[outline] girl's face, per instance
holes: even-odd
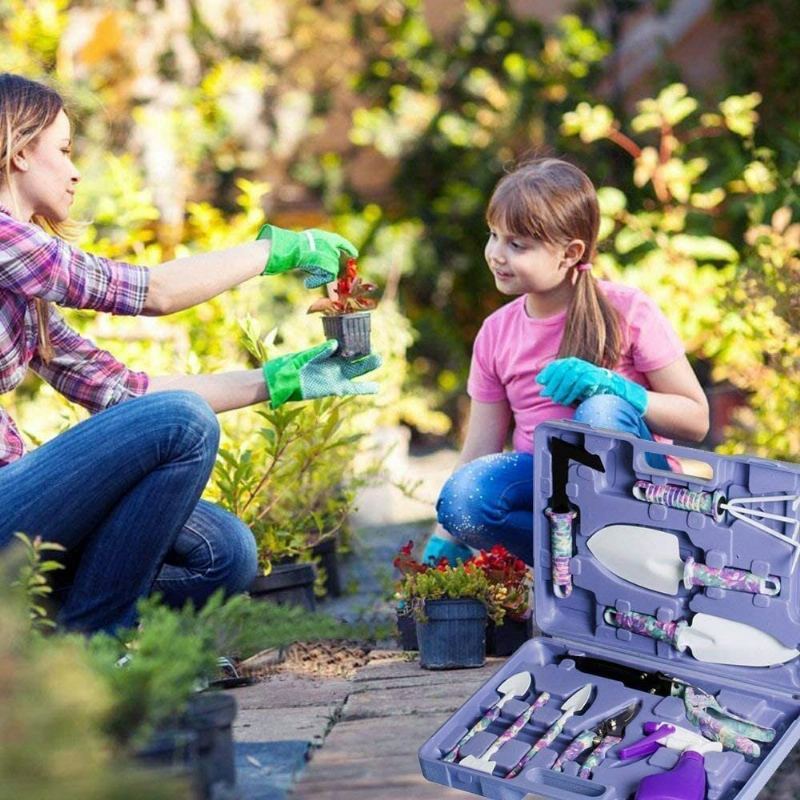
[[[63,221],[68,218],[80,174],[71,160],[71,126],[68,118],[62,109],[51,125],[41,131],[33,142],[14,158],[14,163],[17,168],[15,188],[22,211],[28,219],[37,213],[54,221]]]
[[[562,286],[568,277],[572,262],[566,258],[564,248],[506,231],[498,223],[490,226],[488,241],[485,247],[485,258],[494,277],[497,288],[501,293],[508,295],[519,295],[524,294],[545,295]]]

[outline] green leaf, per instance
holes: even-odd
[[[724,240],[711,236],[697,236],[686,234],[680,234],[670,238],[671,246],[680,254],[697,260],[712,260],[734,262],[738,260],[738,252],[734,247]]]

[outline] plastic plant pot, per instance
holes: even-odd
[[[336,339],[339,344],[337,355],[350,359],[362,357],[368,355],[371,350],[370,340],[371,320],[371,314],[367,310],[348,314],[332,316],[323,316],[322,321],[324,334],[327,339]]]
[[[506,619],[499,626],[490,620],[487,626],[486,651],[488,655],[505,657],[512,654],[532,637],[532,627],[531,620],[518,620]]]
[[[487,610],[482,602],[471,599],[452,600],[429,600],[425,602],[426,622],[417,621],[416,628],[420,654],[420,664],[422,668],[431,670],[444,669],[477,668],[485,664]]]
[[[253,599],[273,602],[278,604],[297,605],[303,607],[310,611],[314,611],[316,607],[314,592],[315,571],[311,564],[304,563],[274,564],[270,575],[260,575],[255,578],[248,589],[250,595]]]

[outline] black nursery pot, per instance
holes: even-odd
[[[345,358],[356,358],[368,355],[371,350],[370,340],[371,320],[371,314],[367,311],[363,311],[335,316],[323,316],[322,321],[324,333],[327,339],[336,339],[340,345],[336,353]]]
[[[257,600],[269,601],[281,605],[297,605],[305,608],[310,611],[316,611],[316,602],[314,592],[315,571],[312,564],[305,563],[274,564],[270,574],[256,576],[248,590],[251,597]]]
[[[498,656],[509,656],[530,639],[532,635],[532,624],[530,619],[520,621],[506,618],[502,624],[498,626],[490,619],[488,623],[486,634],[486,647],[487,655]]]
[[[235,786],[236,780],[232,724],[237,712],[236,701],[231,695],[218,692],[200,693],[192,697],[184,714],[183,721],[185,726],[197,736],[197,770],[202,800],[212,800],[220,792]]]
[[[187,777],[191,783],[194,797],[200,800],[214,800],[221,797],[231,798],[235,796],[236,779],[232,725],[236,712],[236,702],[232,696],[216,692],[192,695],[185,711],[176,721],[174,727],[157,731],[146,744],[134,753],[135,760],[149,767],[163,770],[166,775]]]
[[[398,608],[396,614],[396,620],[398,635],[398,641],[399,645],[403,651],[415,651],[419,650],[416,627],[416,621],[412,613],[404,613]]]
[[[442,669],[476,668],[484,665],[486,652],[486,631],[487,611],[485,605],[479,601],[470,599],[429,601],[425,601],[425,614],[428,622],[416,622],[416,628],[420,654],[420,667],[431,670]]]

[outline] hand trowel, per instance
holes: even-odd
[[[452,763],[458,759],[461,748],[478,733],[487,729],[491,723],[498,719],[505,704],[512,699],[526,695],[531,685],[532,677],[530,672],[524,671],[511,676],[498,686],[496,690],[501,696],[482,716],[472,727],[443,758],[444,762]]]
[[[691,557],[685,561],[681,560],[678,537],[671,533],[653,528],[624,524],[615,524],[604,527],[589,538],[587,545],[590,551],[602,565],[619,577],[634,584],[663,594],[677,595],[681,583],[688,589],[696,586],[713,587],[737,591],[774,596],[780,593],[780,579],[773,576],[763,577],[747,571],[729,567],[716,568],[697,562]]]
[[[681,652],[689,649],[694,658],[703,662],[741,666],[764,667],[785,663],[800,655],[800,651],[784,646],[774,637],[755,627],[732,620],[704,613],[697,613],[689,620],[660,620],[655,617],[633,611],[623,612],[613,608],[605,608],[603,618],[606,624],[657,640],[667,642]]]

